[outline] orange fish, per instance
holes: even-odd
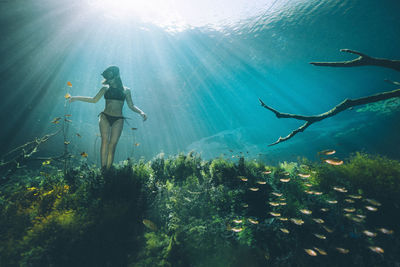
[[[343,161],[342,160],[334,159],[325,159],[324,161],[329,164],[334,165],[342,165],[343,163]]]
[[[332,155],[336,153],[336,151],[335,150],[331,150],[327,149],[328,150],[324,150],[320,152],[317,152],[325,155]]]
[[[133,145],[138,146],[140,145],[140,143],[136,143]]]
[[[70,87],[72,87],[72,83],[69,81],[68,80],[67,85]]]
[[[376,253],[383,254],[384,252],[385,251],[381,248],[376,246],[369,246],[369,249]]]
[[[314,250],[310,249],[304,249],[307,254],[311,256],[317,256],[317,254]]]
[[[323,255],[327,255],[327,253],[323,250],[316,247],[313,247],[319,254]]]

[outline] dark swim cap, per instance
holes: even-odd
[[[107,80],[110,80],[114,78],[119,77],[119,68],[116,66],[112,66],[108,67],[101,75]]]

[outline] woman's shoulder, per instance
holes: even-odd
[[[128,87],[124,86],[123,89],[124,87],[124,93],[126,94],[131,93],[131,89]]]

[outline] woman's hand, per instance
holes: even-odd
[[[141,112],[140,114],[142,117],[144,122],[145,121],[147,120],[147,115],[143,112]]]
[[[75,98],[71,96],[69,99],[69,103],[71,103],[77,100]]]

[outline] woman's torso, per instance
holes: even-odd
[[[122,89],[109,87],[106,91],[104,95],[105,100],[106,100],[104,112],[109,115],[114,116],[122,116],[122,110],[125,100],[126,96],[125,93],[125,89]]]

